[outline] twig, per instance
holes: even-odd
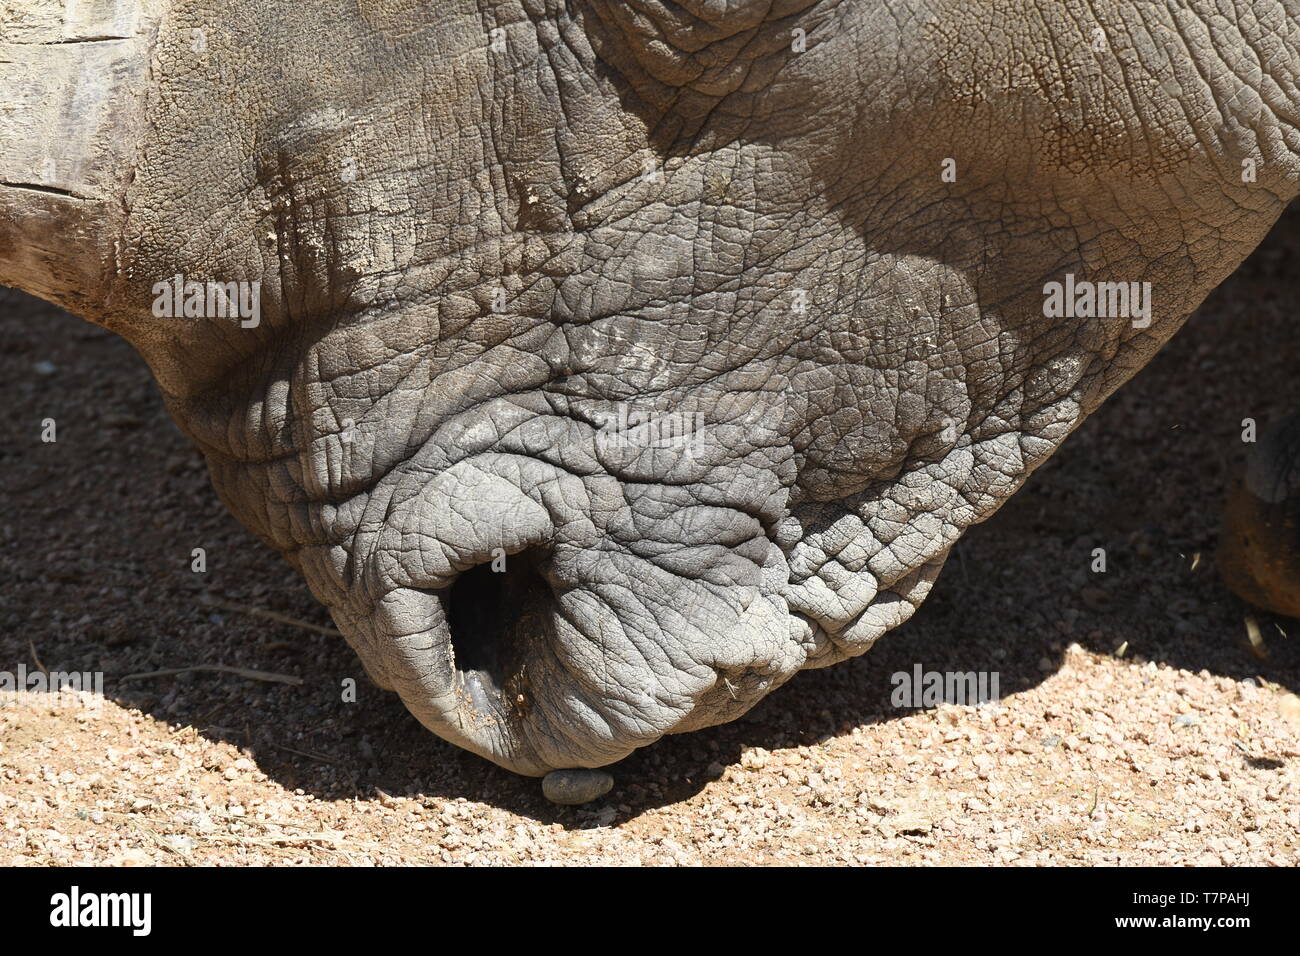
[[[288,752],[317,761],[332,765],[337,765],[337,761],[319,754],[299,750],[286,746],[273,743],[269,743],[273,748]]]
[[[341,637],[341,632],[334,628],[317,625],[276,612],[226,601],[208,596],[201,596],[199,602],[204,605],[216,609],[244,614],[332,636]]]
[[[129,681],[170,676],[194,672],[214,672],[231,674],[253,680],[281,683],[297,686],[303,684],[303,679],[297,676],[249,669],[217,664],[219,665],[200,665],[159,670],[126,675],[120,680]]]
[[[345,842],[345,836],[325,833],[300,834],[287,834],[280,836],[255,837],[238,835],[229,839],[237,839],[241,842],[253,845],[301,846],[305,844],[340,844]],[[220,840],[227,839],[222,835],[217,835],[203,838],[211,840]]]
[[[197,736],[200,732],[199,728],[226,707],[227,701],[220,701],[216,706],[196,720],[181,727],[172,733],[171,737],[176,737],[188,731],[192,732]]]
[[[180,857],[188,863],[194,862],[190,855],[165,839],[151,828],[143,824],[137,819],[132,818],[128,821],[133,827],[146,836],[163,849]]]
[[[41,661],[34,646],[34,642],[29,638],[29,648],[31,655],[31,657],[37,668],[41,673],[48,676],[48,672],[45,666]]]

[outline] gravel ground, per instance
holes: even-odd
[[[859,660],[799,676],[737,723],[664,741],[614,766],[615,791],[585,808],[559,808],[544,801],[537,781],[516,777],[432,738],[390,696],[371,688],[340,638],[203,603],[214,599],[327,627],[330,621],[290,570],[227,517],[207,483],[201,462],[163,412],[146,369],[121,340],[16,293],[0,299],[0,581],[0,668],[104,671],[104,700],[0,694],[0,864],[786,863],[997,864],[1300,864],[1300,651],[1295,622],[1256,613],[1263,646],[1245,641],[1247,609],[1219,584],[1212,551],[1224,483],[1242,453],[1241,419],[1268,421],[1290,410],[1300,249],[1300,210],[1296,210],[1149,368],[1088,422],[1000,513],[960,542],[933,596],[918,615]],[[997,671],[1003,700],[995,705],[904,710],[890,707],[891,674],[920,664],[929,671]],[[124,681],[127,674],[216,664],[294,675],[300,686],[207,672]],[[358,680],[358,703],[340,700],[343,679]],[[1106,548],[1108,573],[1089,571],[1096,547]],[[206,549],[206,573],[189,570],[194,547]],[[57,443],[39,441],[45,418],[57,421]]]

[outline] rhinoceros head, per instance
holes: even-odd
[[[787,0],[624,2],[329,0],[270,6],[245,0],[115,0],[82,6],[34,0],[7,7],[0,64],[8,110],[0,111],[0,276],[124,334],[149,361],[175,418],[206,454],[217,490],[233,512],[299,569],[374,677],[438,735],[523,773],[606,764],[663,735],[733,719],[798,671],[855,656],[914,612],[962,531],[991,514],[1099,402],[1138,368],[1262,236],[1296,186],[1296,21],[1260,13],[1229,23],[1210,4],[1034,3],[1035,11],[931,0],[884,4]],[[1083,307],[1077,283],[1091,283],[1112,308]]]

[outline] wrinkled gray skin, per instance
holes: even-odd
[[[32,290],[128,337],[152,366],[174,417],[206,454],[214,483],[230,510],[299,569],[377,681],[436,734],[523,774],[607,764],[662,736],[734,719],[798,671],[859,655],[920,605],[962,530],[988,517],[1099,403],[1138,369],[1267,233],[1300,178],[1300,4],[1291,0],[1037,0],[586,0],[308,0],[293,4],[180,0],[146,5],[124,41],[134,60],[94,147],[110,155],[75,198],[8,171],[0,195],[0,281]],[[200,280],[262,280],[261,325],[153,317],[153,284],[176,273]],[[1069,273],[1095,281],[1152,281],[1153,321],[1043,318],[1043,285]],[[703,416],[690,451],[596,440],[620,409]],[[505,573],[466,571],[491,562],[496,548],[509,555]],[[190,50],[195,28],[206,30],[207,52]],[[1257,181],[1242,182],[1243,159],[1256,160]],[[956,159],[957,181],[943,181],[944,158]]]

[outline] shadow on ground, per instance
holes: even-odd
[[[0,400],[9,413],[0,424],[0,670],[40,664],[55,670],[103,670],[109,697],[180,728],[188,725],[243,748],[272,780],[327,799],[370,798],[382,791],[481,800],[542,820],[582,826],[590,815],[547,805],[537,786],[441,742],[420,728],[395,699],[369,686],[351,653],[339,638],[202,604],[206,596],[329,626],[298,576],[227,516],[208,484],[201,460],[164,414],[147,370],[125,343],[52,307],[15,293],[0,292]],[[772,749],[813,744],[860,725],[890,719],[890,674],[913,669],[999,672],[1003,697],[1033,686],[1054,672],[1070,642],[1132,660],[1300,687],[1300,623],[1257,613],[1269,654],[1264,660],[1245,641],[1244,607],[1219,584],[1212,551],[1227,471],[1242,458],[1241,419],[1267,423],[1291,410],[1300,268],[1300,209],[1293,209],[1239,272],[1217,291],[1161,355],[1087,423],[1002,511],[959,543],[932,597],[916,617],[861,659],[799,676],[739,722],[664,741],[619,764],[618,818],[690,797],[752,745]],[[125,674],[216,663],[301,676],[297,687],[204,673],[123,681]],[[346,679],[356,679],[360,706],[341,702]],[[1106,549],[1107,573],[1090,571],[1095,548]],[[45,419],[56,421],[57,443],[39,441]],[[205,549],[207,572],[190,571],[194,548]]]

